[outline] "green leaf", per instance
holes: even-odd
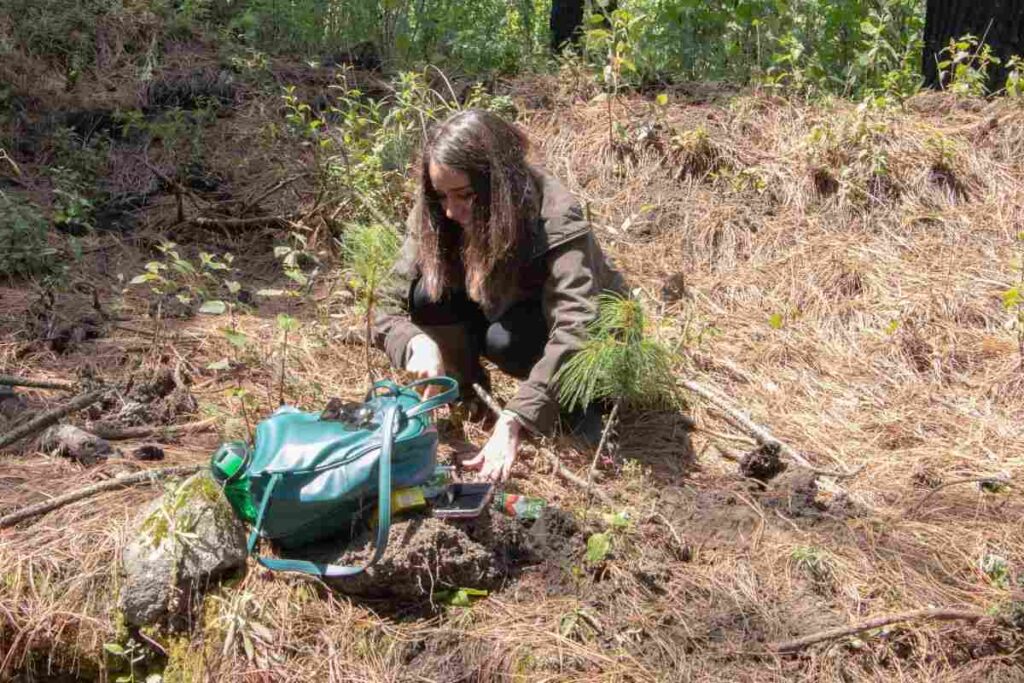
[[[287,332],[296,330],[299,325],[298,321],[294,318],[284,313],[277,315],[277,326],[283,331]]]
[[[116,643],[106,643],[103,645],[103,649],[112,654],[116,656],[125,656],[125,652],[124,648],[120,645]]]
[[[249,337],[243,333],[229,328],[223,328],[221,332],[229,342],[234,346],[241,349],[249,343]]]
[[[667,93],[659,93],[656,97],[656,101],[657,105],[663,107],[667,105],[669,100]]]
[[[443,601],[452,606],[463,607],[469,607],[472,603],[474,599],[479,599],[488,595],[488,591],[479,589],[467,588],[460,588],[456,590],[446,593]]]
[[[199,309],[199,313],[218,315],[225,313],[227,310],[227,306],[225,302],[218,300],[205,301]]]
[[[770,316],[769,321],[769,325],[774,329],[782,329],[784,322],[784,316],[780,313],[775,313]]]
[[[588,563],[593,564],[597,564],[605,560],[611,548],[611,538],[609,534],[605,533],[595,533],[590,536],[587,541],[587,548],[585,558]]]
[[[224,283],[226,287],[231,294],[237,294],[241,289],[241,285],[237,281],[229,280]]]
[[[157,276],[151,273],[147,273],[136,276],[129,281],[129,284],[134,285],[142,284],[156,279]]]
[[[1012,310],[1022,303],[1022,294],[1019,287],[1015,286],[1005,291],[1002,296],[1003,307],[1007,310]]]
[[[579,621],[579,612],[574,610],[563,615],[560,620],[559,629],[559,633],[564,637],[569,637],[575,629]]]
[[[222,359],[211,363],[206,366],[206,369],[216,371],[225,371],[230,369],[230,361],[227,359]]]
[[[622,511],[616,513],[603,515],[604,521],[610,526],[617,529],[622,529],[627,528],[631,525],[631,520],[628,512]]]
[[[287,255],[292,252],[291,247],[287,246],[276,246],[274,249],[274,254],[275,258],[280,258]]]

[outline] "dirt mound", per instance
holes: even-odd
[[[428,606],[437,594],[463,588],[496,590],[528,568],[540,572],[550,592],[565,592],[571,585],[570,567],[585,545],[572,514],[550,506],[534,521],[513,519],[496,512],[486,512],[477,519],[460,521],[421,516],[396,521],[391,528],[388,547],[382,559],[363,575],[330,581],[333,588],[350,595],[392,601],[406,609],[412,604]],[[322,544],[294,555],[320,562],[345,565],[365,564],[373,556],[375,532],[367,531],[339,550],[339,544]]]
[[[173,424],[184,417],[193,415],[199,406],[189,387],[192,379],[180,368],[159,367],[153,370],[145,370],[130,379],[121,395],[109,395],[102,404],[92,409],[90,416],[98,430],[128,426]]]

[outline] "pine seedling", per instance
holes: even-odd
[[[555,376],[560,404],[567,410],[583,409],[595,401],[611,401],[613,405],[589,470],[592,476],[621,407],[652,407],[672,405],[677,395],[672,373],[673,355],[662,343],[645,336],[647,319],[641,302],[635,298],[614,293],[605,293],[599,296],[597,317],[587,326],[588,337],[579,351],[566,362]]]
[[[389,276],[393,265],[398,256],[401,246],[401,237],[395,229],[385,224],[357,224],[351,226],[346,230],[341,244],[350,286],[356,295],[360,307],[365,317],[365,358],[368,380],[372,385],[373,375],[371,356],[372,324],[374,309],[379,300],[382,286]]]

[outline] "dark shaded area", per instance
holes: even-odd
[[[1006,62],[1012,55],[1024,55],[1024,3],[1019,0],[927,0],[922,70],[926,87],[936,88],[941,86],[937,63],[943,59],[938,54],[948,45],[950,40],[971,34],[990,46],[1003,64],[991,66],[989,73],[989,90],[997,90],[1003,86],[1006,76]]]
[[[582,25],[584,9],[584,0],[553,0],[550,15],[551,49],[557,53],[567,45],[572,46],[578,45],[582,32]]]

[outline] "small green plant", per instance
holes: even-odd
[[[1024,100],[1024,58],[1015,54],[1007,61],[1007,77],[1005,87],[1006,96],[1017,101]]]
[[[1018,253],[1015,268],[1018,274],[1018,280],[1016,284],[1004,291],[1002,298],[1004,309],[1014,317],[1018,343],[1019,363],[1020,370],[1024,373],[1024,231],[1020,231],[1017,236]]]
[[[617,100],[624,77],[637,76],[639,72],[635,60],[636,45],[639,29],[645,16],[632,14],[626,8],[617,8],[609,12],[605,9],[609,3],[603,0],[597,0],[597,9],[588,19],[589,25],[584,34],[584,43],[588,53],[601,67],[599,79],[604,84],[607,107],[609,154],[614,153],[614,131],[613,102]]]
[[[30,202],[13,195],[0,191],[0,277],[26,277],[34,275],[43,275],[53,272],[57,266],[56,258],[57,250],[49,246],[47,238],[47,223],[38,207]]]
[[[648,325],[642,303],[634,297],[606,291],[598,297],[597,316],[587,327],[587,338],[580,349],[559,369],[554,378],[560,403],[567,410],[583,409],[597,401],[611,401],[612,405],[588,473],[588,482],[592,479],[622,405],[645,407],[674,404],[677,399],[677,391],[672,371],[673,355],[662,343],[646,336]]]
[[[677,394],[672,372],[673,360],[671,352],[659,342],[646,336],[648,322],[641,302],[634,297],[615,293],[603,293],[598,298],[598,314],[587,330],[588,336],[580,350],[565,363],[556,375],[560,403],[568,410],[583,408],[598,400],[610,400],[643,407],[672,404]]]
[[[379,224],[357,224],[349,227],[345,232],[341,245],[345,260],[347,272],[350,278],[349,285],[356,295],[365,319],[365,358],[368,381],[373,384],[373,371],[371,357],[372,324],[374,309],[378,302],[382,286],[388,277],[400,251],[401,239],[396,230],[390,226]]]
[[[129,285],[148,285],[152,292],[162,297],[173,295],[181,304],[188,305],[199,302],[199,313],[218,315],[229,311],[229,303],[218,298],[221,289],[235,296],[241,291],[241,284],[230,278],[234,257],[229,252],[220,257],[206,252],[200,252],[198,265],[182,256],[175,242],[164,242],[156,247],[161,255],[161,259],[148,262],[143,273],[131,279]]]
[[[228,657],[240,642],[247,659],[251,662],[259,663],[263,658],[256,646],[268,646],[274,643],[274,634],[269,628],[259,621],[259,604],[254,593],[240,590],[235,592],[228,598],[213,594],[209,597],[217,611],[214,623],[215,628],[224,633],[224,643],[221,656]]]
[[[837,568],[834,558],[824,549],[812,546],[797,546],[790,552],[790,558],[796,567],[807,573],[815,582],[827,585],[832,584],[835,580]]]
[[[106,652],[123,661],[128,668],[128,674],[119,676],[114,679],[115,683],[135,683],[140,680],[137,676],[136,669],[146,658],[145,649],[142,645],[130,637],[126,644],[123,646],[117,643],[106,643],[102,646]],[[144,679],[148,682],[151,678]]]
[[[88,189],[84,180],[79,172],[71,168],[57,166],[51,172],[54,182],[54,207],[53,220],[55,225],[74,235],[80,235],[90,232],[94,229],[93,221],[94,205],[87,195]]]
[[[999,555],[990,553],[985,553],[979,559],[979,569],[996,588],[1007,589],[1010,585],[1012,577],[1009,563],[1005,558]]]
[[[277,326],[282,332],[282,340],[280,370],[279,399],[279,404],[284,406],[284,400],[285,374],[288,351],[288,339],[289,333],[299,329],[299,324],[298,320],[286,314],[282,313],[277,315]]]
[[[956,39],[951,39],[949,45],[940,52],[941,57],[937,64],[940,83],[943,88],[958,95],[981,97],[987,93],[990,66],[1001,64],[1001,60],[993,54],[990,45],[980,43],[976,36],[968,34]]]

